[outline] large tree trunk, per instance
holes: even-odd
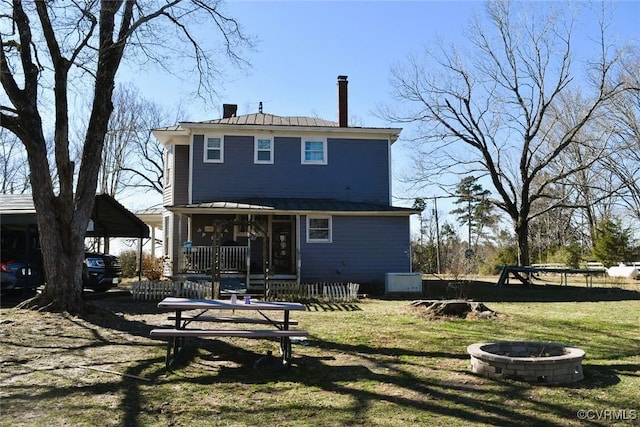
[[[517,241],[518,257],[518,265],[523,266],[528,266],[530,263],[529,251],[528,240],[528,221],[520,221],[515,228],[516,237]]]
[[[38,223],[40,229],[45,226],[50,230],[45,233],[40,233],[44,268],[46,276],[46,284],[41,294],[22,306],[43,309],[50,311],[64,311],[76,313],[84,311],[85,305],[82,295],[82,273],[84,254],[84,246],[82,236],[65,225],[54,222],[50,222],[45,225],[41,223],[41,218],[53,217],[54,213],[51,209],[40,213]],[[63,243],[63,238],[70,237],[71,246]],[[62,231],[62,227],[68,228],[66,232]]]
[[[31,300],[24,303],[22,307],[36,308],[57,311],[79,312],[84,311],[85,305],[82,296],[82,272],[84,256],[84,237],[95,197],[84,200],[76,200],[71,190],[61,191],[56,195],[53,190],[46,153],[46,144],[43,136],[36,131],[27,136],[31,144],[28,158],[31,172],[30,177],[33,190],[32,194],[35,207],[46,283],[42,293]]]

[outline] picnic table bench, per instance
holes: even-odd
[[[150,333],[151,337],[168,339],[165,363],[168,371],[175,364],[184,347],[185,339],[191,337],[225,337],[258,338],[266,339],[275,338],[280,340],[280,347],[283,365],[290,366],[292,356],[291,345],[291,337],[303,337],[309,334],[304,330],[290,330],[290,326],[297,325],[297,321],[290,319],[290,311],[305,310],[305,306],[299,303],[283,302],[266,302],[254,301],[247,304],[240,302],[233,303],[229,301],[219,300],[193,299],[168,297],[158,304],[158,308],[176,311],[175,315],[171,315],[167,318],[174,321],[174,328],[155,328]],[[220,329],[186,328],[193,322],[240,324],[271,325],[273,329]],[[204,315],[210,310],[224,310],[233,312],[240,311],[245,312],[250,311],[257,312],[262,317],[245,317]],[[268,316],[266,312],[282,312],[282,318],[273,319]],[[183,311],[200,310],[197,314],[184,315]]]

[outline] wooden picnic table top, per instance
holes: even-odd
[[[158,307],[173,310],[210,309],[233,310],[284,311],[303,311],[307,308],[303,304],[291,302],[270,302],[256,301],[252,300],[250,304],[246,304],[241,299],[234,303],[228,300],[195,299],[171,297],[167,297],[158,303]]]

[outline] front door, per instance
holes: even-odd
[[[271,230],[272,234],[271,256],[272,260],[272,269],[274,274],[295,274],[295,216],[276,215],[272,219],[272,226]]]

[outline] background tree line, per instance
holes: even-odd
[[[513,235],[495,213],[496,209],[487,200],[489,193],[478,182],[477,178],[470,176],[462,179],[456,189],[455,208],[448,212],[456,218],[457,225],[446,222],[438,224],[434,199],[415,199],[414,208],[421,209],[419,235],[412,243],[413,269],[424,273],[471,274],[496,274],[501,266],[518,264],[517,249]],[[601,216],[591,230],[583,217],[584,213],[581,208],[555,208],[538,217],[531,223],[529,240],[531,244],[531,264],[561,264],[576,268],[583,266],[588,262],[599,262],[608,267],[624,262],[640,262],[640,244],[634,233],[633,222],[625,224],[617,214]]]
[[[566,8],[564,3],[551,3],[539,8],[530,3],[496,1],[487,3],[485,17],[479,17],[466,28],[467,46],[452,46],[442,43],[431,43],[421,52],[394,67],[392,74],[396,106],[380,109],[380,115],[392,121],[412,124],[416,127],[410,140],[414,165],[403,178],[415,191],[437,193],[455,197],[462,202],[454,212],[473,230],[475,210],[465,212],[464,204],[475,189],[465,187],[465,177],[472,177],[488,189],[476,202],[480,211],[491,205],[508,228],[477,244],[488,250],[503,239],[503,231],[508,230],[510,237],[501,248],[516,247],[515,260],[503,250],[496,252],[514,264],[527,265],[566,253],[569,261],[598,257],[604,236],[611,235],[631,248],[617,247],[616,261],[627,261],[634,253],[631,236],[638,233],[639,208],[640,158],[640,51],[636,41],[618,41],[609,32],[607,4],[591,9],[591,4],[581,4],[582,8]],[[591,29],[588,52],[579,57],[575,35],[579,13],[593,13],[600,25]],[[457,230],[452,224],[443,224],[441,251],[465,246],[451,235]],[[473,236],[482,240],[482,233],[476,232]]]

